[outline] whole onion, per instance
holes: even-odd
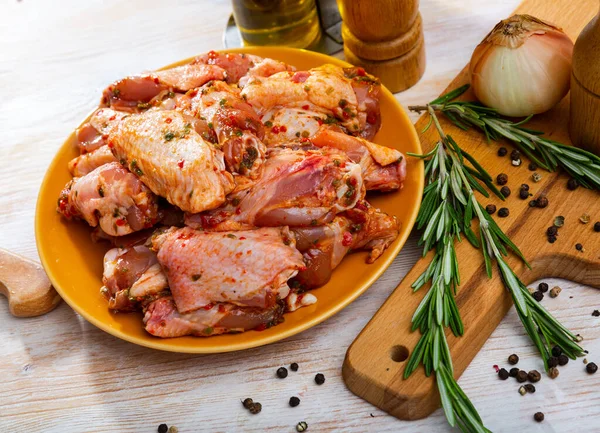
[[[471,83],[476,97],[485,105],[497,109],[500,114],[516,117],[542,113],[556,105],[569,91],[573,42],[560,28],[529,15],[515,15],[498,23],[495,27],[476,48],[472,56],[470,66]]]

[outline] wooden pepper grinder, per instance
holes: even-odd
[[[573,53],[570,98],[570,114],[569,129],[571,141],[575,146],[583,148],[600,156],[600,12],[587,25],[580,34],[575,44]]]
[[[418,0],[338,0],[338,4],[343,21],[342,26],[342,36],[344,40],[344,52],[347,62],[364,67],[368,72],[380,78],[383,84],[392,92],[398,92],[413,86],[423,75],[425,68],[425,56],[422,20],[418,10]]]

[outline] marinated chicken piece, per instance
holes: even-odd
[[[88,153],[85,153],[75,158],[69,162],[68,167],[71,174],[75,177],[81,177],[101,166],[112,162],[116,162],[116,159],[108,146],[104,145]]]
[[[358,114],[360,126],[359,130],[362,137],[367,140],[372,140],[380,128],[381,124],[381,117],[379,101],[379,96],[381,89],[380,81],[375,77],[366,73],[362,67],[352,67],[343,69],[345,77],[350,79],[355,94],[357,99],[358,109]]]
[[[296,293],[292,288],[292,290],[285,300],[286,308],[286,312],[292,312],[302,307],[306,307],[314,304],[317,302],[317,298],[313,294],[307,293]]]
[[[106,134],[115,127],[120,120],[128,114],[126,113],[105,108],[94,111],[89,121],[76,130],[77,144],[82,155],[100,148],[106,145]]]
[[[290,291],[286,282],[304,268],[302,256],[295,247],[295,240],[287,227],[270,228],[233,232],[203,232],[186,227],[180,229],[172,228],[154,235],[152,239],[152,249],[158,252],[158,260],[167,274],[169,285],[179,312],[184,313],[219,302],[224,302],[246,307],[269,308],[275,305],[278,299],[284,299]]]
[[[214,230],[236,230],[268,226],[313,226],[330,222],[337,214],[354,206],[356,202],[364,197],[364,189],[359,165],[352,163],[345,154],[329,149],[295,149],[286,148],[271,150],[263,168],[263,175],[249,188],[229,196],[227,205],[213,211],[195,215],[186,215],[186,224],[193,227]]]
[[[107,145],[102,134],[88,122],[79,127],[76,131],[75,134],[77,141],[76,142],[81,154],[93,151],[101,147]]]
[[[178,111],[147,111],[142,114],[132,115],[123,119],[109,135],[108,144],[119,161],[128,167],[154,193],[165,198],[172,204],[187,212],[195,213],[218,207],[225,202],[225,197],[234,187],[233,175],[225,171],[222,153],[211,144],[204,141]]]
[[[261,140],[264,135],[264,126],[250,105],[241,98],[239,90],[221,81],[214,81],[192,91],[178,101],[177,110],[207,123],[210,127],[214,137],[223,151],[227,170],[254,179],[259,176],[261,167],[264,162],[266,151],[266,147]]]
[[[263,122],[266,126],[265,131],[264,143],[269,147],[285,146],[286,147],[302,145],[311,146],[311,138],[317,134],[323,124],[328,124],[337,123],[337,120],[317,110],[319,109],[310,104],[307,104],[299,108],[291,107],[277,107],[265,112],[262,118]]]
[[[292,229],[296,239],[297,249],[303,253],[306,266],[305,271],[300,271],[291,284],[293,291],[298,287],[305,289],[320,287],[328,282],[334,269],[339,265],[346,254],[352,250],[366,250],[370,252],[367,259],[367,263],[373,263],[399,235],[399,224],[395,217],[386,214],[371,206],[365,201],[360,201],[354,208],[339,215],[330,223],[323,226],[300,228]]]
[[[168,287],[168,282],[166,276],[157,260],[155,253],[143,245],[138,245],[127,248],[113,248],[106,253],[104,258],[103,287],[101,291],[109,301],[110,310],[127,311],[133,311],[140,308],[142,302],[146,303],[158,297],[164,296]]]
[[[226,81],[230,84],[237,84],[242,88],[252,77],[267,77],[276,73],[284,71],[293,71],[296,69],[291,66],[273,59],[242,53],[222,53],[212,51],[197,57],[192,63],[215,65],[224,69],[227,73]]]
[[[401,189],[406,175],[406,161],[401,151],[373,143],[361,138],[347,135],[329,128],[321,128],[315,136],[311,138],[311,143],[319,147],[335,148],[343,152],[354,162],[360,164],[365,187],[369,190],[389,191]]]
[[[103,93],[102,105],[125,111],[135,111],[140,108],[147,108],[147,104],[162,93],[175,92],[184,92],[200,86],[212,80],[223,80],[227,77],[225,70],[216,65],[194,64],[189,64],[181,66],[145,74],[123,78],[108,86]]]
[[[92,231],[91,238],[94,243],[105,241],[109,243],[112,247],[116,247],[122,249],[132,247],[139,245],[143,245],[156,229],[152,228],[146,229],[122,236],[110,236],[99,227],[95,227]]]
[[[76,178],[69,182],[61,193],[58,202],[58,211],[68,219],[75,218],[81,218],[93,227],[100,225],[103,231],[112,236],[122,236],[151,226],[156,223],[158,210],[156,196],[134,175],[122,167],[119,163],[113,162],[102,166],[82,177]]]
[[[179,337],[189,335],[205,337],[215,335],[234,332],[241,332],[254,329],[262,330],[282,322],[283,307],[277,303],[272,307],[267,309],[249,308],[243,308],[229,304],[212,304],[207,308],[202,308],[186,313],[180,313],[171,297],[163,297],[151,303],[145,311],[144,322],[146,331],[155,336],[163,338]]]
[[[379,104],[372,102],[378,100],[378,81],[370,76],[348,78],[346,70],[333,65],[327,64],[307,71],[291,72],[282,72],[274,74],[267,78],[251,78],[242,91],[242,95],[254,108],[261,117],[276,107],[296,108],[303,108],[308,111],[319,111],[325,115],[334,117],[351,134],[372,138],[379,126]]]

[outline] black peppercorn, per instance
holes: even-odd
[[[486,206],[486,212],[491,215],[495,213],[496,211],[496,206],[494,204],[490,204]]]
[[[294,396],[289,399],[289,404],[291,407],[295,407],[299,405],[300,403],[300,399],[298,397]]]
[[[532,295],[533,298],[538,302],[539,302],[543,299],[544,295],[543,293],[539,291],[535,291]]]
[[[538,422],[542,422],[544,419],[545,418],[543,413],[541,412],[536,412],[534,415],[534,420]]]
[[[548,371],[548,376],[552,379],[554,379],[558,377],[559,375],[559,370],[555,367],[550,367]]]
[[[558,363],[561,367],[562,366],[566,365],[569,361],[569,358],[564,354],[560,354],[562,355],[558,356]]]
[[[505,207],[501,208],[500,208],[498,212],[498,216],[504,218],[509,216],[509,212],[510,213],[508,208],[503,208]]]
[[[528,380],[533,383],[534,383],[538,382],[541,378],[541,374],[536,370],[533,370],[528,373]]]
[[[581,243],[577,243],[575,246],[576,250],[581,251],[583,250],[583,245]]]
[[[528,203],[529,207],[535,207],[537,206],[537,202],[534,198],[534,200],[532,200]]]
[[[552,349],[552,356],[557,357],[559,357],[563,352],[561,347],[557,345],[555,345]]]
[[[527,191],[529,191],[530,187],[528,184],[521,184],[520,189]]]
[[[505,368],[501,368],[498,372],[498,375],[501,380],[505,380],[509,377],[509,373]]]
[[[503,186],[500,191],[505,198],[510,196],[511,192],[510,188],[507,186]]]
[[[547,362],[548,366],[548,367],[552,368],[557,366],[558,364],[558,358],[553,356],[549,357],[549,358]]]
[[[517,374],[516,378],[519,383],[525,382],[527,380],[528,376],[527,372],[526,372],[523,370],[519,370],[519,371]]]
[[[317,374],[316,375],[314,380],[317,385],[322,385],[325,381],[325,377],[323,374],[319,373]]]
[[[290,369],[295,372],[298,371],[299,366],[298,365],[298,364],[294,362],[290,365]]]
[[[557,240],[557,237],[555,236],[548,236],[548,242],[552,244],[553,243]]]
[[[509,374],[510,377],[516,377],[519,371],[520,371],[519,368],[515,367],[510,369]]]
[[[594,224],[594,231],[596,232],[600,232],[600,221]]]
[[[536,206],[539,208],[544,208],[548,206],[549,202],[548,198],[545,196],[540,196],[536,201]]]
[[[549,289],[549,287],[547,283],[543,282],[538,285],[538,290],[543,293],[547,292]]]
[[[245,398],[242,403],[244,407],[244,408],[249,409],[253,402],[252,398]]]
[[[537,164],[536,164],[532,162],[530,162],[528,167],[530,171],[534,171],[538,169],[538,168]]]
[[[520,189],[519,192],[519,197],[524,200],[528,198],[529,198],[529,194],[528,190],[522,189]]]
[[[536,389],[534,385],[530,384],[525,384],[524,386],[527,392],[530,393],[535,393]]]
[[[600,310],[595,310],[592,312],[592,316],[595,317],[600,317]]]
[[[518,355],[514,354],[511,354],[508,358],[508,360],[509,364],[514,365],[515,365],[519,362],[519,358]]]
[[[304,421],[300,421],[296,426],[296,431],[299,432],[303,432],[307,430],[308,428],[308,424]]]
[[[586,365],[586,370],[588,374],[595,374],[598,369],[597,365],[593,362],[591,362]]]
[[[516,160],[520,159],[520,153],[519,151],[515,149],[516,150],[512,150],[510,156],[511,160]]]
[[[497,175],[496,181],[498,185],[505,185],[508,181],[508,176],[504,173],[499,173],[501,174]]]
[[[546,232],[548,236],[556,236],[558,233],[558,228],[555,226],[549,226]]]
[[[505,156],[508,152],[506,148],[504,147],[500,147],[497,152],[498,156]]]
[[[157,430],[158,432],[159,433],[166,433],[168,432],[168,428],[167,424],[163,424],[165,423],[159,425]]]
[[[576,179],[572,178],[567,182],[567,188],[570,190],[574,190],[578,188],[579,186],[579,185]]]
[[[283,379],[287,377],[288,375],[288,371],[285,367],[281,367],[277,369],[276,374],[278,378]]]
[[[250,414],[257,414],[261,412],[262,408],[262,407],[261,403],[255,402],[249,407]]]

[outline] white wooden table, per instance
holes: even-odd
[[[297,422],[307,420],[311,432],[404,432],[449,431],[441,410],[424,420],[403,423],[348,392],[341,378],[341,365],[348,346],[420,255],[413,236],[388,271],[366,294],[332,319],[295,337],[261,348],[223,355],[195,356],[160,352],[138,347],[117,339],[91,326],[64,304],[45,317],[19,320],[10,316],[5,301],[0,303],[0,430],[14,432],[97,432],[120,431],[155,432],[159,422],[177,426],[180,432],[293,432]],[[114,79],[221,47],[221,34],[230,10],[229,1],[91,0],[3,0],[0,4],[0,78],[2,94],[0,105],[0,246],[37,259],[33,229],[34,209],[40,182],[49,163],[66,136],[97,103],[102,88]],[[600,432],[600,375],[586,376],[581,359],[562,369],[559,379],[542,378],[536,394],[520,397],[515,381],[500,382],[494,374],[493,364],[503,365],[510,352],[521,355],[520,368],[542,370],[541,361],[527,340],[513,310],[459,380],[489,427],[496,432],[564,431]],[[499,19],[509,15],[519,0],[422,0],[421,9],[426,33],[427,71],[420,83],[397,97],[404,104],[427,102],[439,94],[468,60],[475,45]],[[600,298],[594,290],[560,281],[564,290],[559,298],[545,301],[545,305],[571,328],[585,336],[590,360],[600,361],[600,318],[592,318],[591,311],[600,307]],[[276,368],[297,361],[301,369],[284,380],[274,378]],[[250,415],[239,402],[249,396],[263,404],[261,415]],[[316,387],[312,378],[320,371],[328,378],[324,386]],[[544,424],[534,423],[531,416],[540,409],[547,415]],[[303,400],[299,407],[291,409],[287,399],[295,394]]]

